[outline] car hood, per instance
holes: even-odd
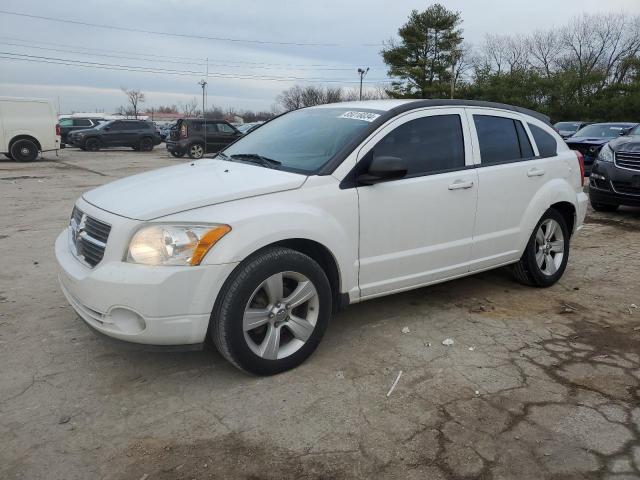
[[[85,193],[82,198],[96,207],[118,215],[137,220],[149,220],[191,209],[262,195],[300,188],[305,183],[306,176],[248,164],[212,159],[206,159],[160,169],[118,180]]]
[[[577,137],[573,136],[565,140],[568,145],[574,144],[591,145],[595,145],[599,146],[607,143],[616,137]]]
[[[89,128],[87,129],[79,129],[73,130],[69,133],[72,135],[75,135],[81,133],[94,133],[98,131],[94,128]]]
[[[640,152],[640,136],[636,135],[628,136],[621,137],[609,143],[609,146],[616,152],[620,150],[628,152]]]

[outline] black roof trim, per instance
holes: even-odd
[[[329,175],[372,133],[385,123],[398,115],[415,109],[433,107],[467,107],[492,108],[506,110],[524,114],[535,118],[551,126],[550,117],[535,111],[521,107],[499,103],[483,101],[455,99],[426,99],[412,101],[401,104],[387,111],[373,122],[356,137],[333,156],[317,173],[317,175]],[[335,107],[339,107],[338,103]]]

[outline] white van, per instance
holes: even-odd
[[[241,369],[258,374],[273,374],[297,366],[315,350],[335,308],[511,264],[519,282],[538,287],[549,287],[560,279],[568,263],[571,236],[582,227],[588,198],[583,191],[584,167],[581,153],[571,151],[542,114],[509,105],[459,100],[383,100],[318,106],[287,113],[250,132],[212,158],[187,163],[122,179],[85,193],[75,204],[68,228],[59,235],[55,247],[62,290],[79,315],[95,330],[122,340],[155,345],[200,344],[209,337],[225,357]]]
[[[9,158],[19,161],[34,161],[40,152],[60,149],[60,133],[55,109],[50,101],[43,99],[8,97],[0,97],[0,152]]]

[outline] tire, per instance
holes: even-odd
[[[187,151],[188,153],[189,158],[194,159],[199,159],[203,157],[204,155],[204,148],[203,144],[199,143],[194,143],[189,146]]]
[[[610,204],[604,204],[600,203],[590,202],[593,209],[598,212],[613,212],[617,210],[619,206],[620,205]]]
[[[98,139],[94,138],[90,138],[85,141],[84,148],[84,150],[88,151],[92,151],[94,152],[99,150],[100,148],[100,143]]]
[[[237,368],[256,375],[273,375],[296,367],[306,360],[316,349],[322,338],[330,319],[332,308],[332,294],[330,284],[324,271],[312,258],[289,248],[274,247],[265,249],[243,261],[232,273],[220,292],[210,320],[210,336],[218,351]],[[245,313],[250,309],[253,314],[250,318],[255,323],[256,327],[244,329]],[[287,299],[291,299],[296,291],[299,303],[292,308],[286,304]]]
[[[10,149],[11,158],[17,161],[24,162],[29,162],[33,161],[37,158],[39,149],[35,142],[27,139],[18,140],[13,143]]]
[[[150,137],[145,137],[140,140],[139,147],[138,147],[140,151],[149,151],[153,150],[154,145],[153,143],[153,139],[149,138]]]
[[[13,160],[13,158],[10,153],[4,153],[4,156],[9,159],[12,160]]]
[[[529,241],[519,262],[515,264],[513,269],[516,280],[525,285],[544,288],[552,286],[562,277],[567,265],[570,248],[570,233],[564,217],[556,210],[552,208],[545,212],[533,231]],[[549,227],[551,227],[551,234],[549,237]]]
[[[185,153],[186,152],[182,152],[170,151],[170,153],[173,157],[177,158],[181,158],[184,157]]]

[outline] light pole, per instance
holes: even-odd
[[[203,153],[203,157],[207,152],[207,130],[205,110],[205,91],[207,83],[203,78],[198,84],[202,87],[202,116],[204,121],[203,124],[203,136],[204,140]]]
[[[369,67],[365,68],[367,69],[358,68],[357,72],[360,76],[360,83],[359,98],[360,102],[362,99],[362,95],[363,79],[369,71]]]
[[[203,78],[198,84],[202,87],[202,111],[203,119],[205,116],[205,91],[207,83]]]

